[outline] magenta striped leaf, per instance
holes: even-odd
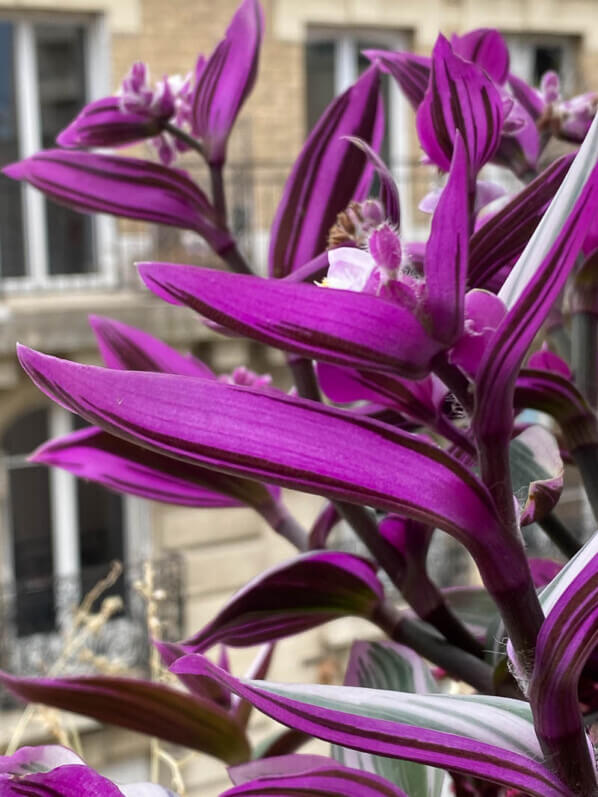
[[[503,120],[503,106],[499,92],[490,79],[480,67],[456,55],[446,38],[440,34],[433,50],[431,77],[424,99],[417,112],[417,129],[421,145],[431,161],[445,171],[449,172],[457,129],[463,138],[469,161],[470,189],[473,184],[477,171],[494,156],[499,144]]]
[[[268,488],[258,482],[222,473],[147,450],[95,427],[89,427],[49,441],[36,450],[31,457],[31,461],[61,468],[81,478],[95,482],[115,491],[169,504],[194,507],[221,508],[248,505],[265,512],[279,495],[278,488]]]
[[[462,334],[464,323],[464,306],[468,259],[469,219],[468,202],[468,157],[464,141],[458,128],[454,138],[454,148],[448,181],[442,193],[432,219],[430,235],[426,247],[424,270],[426,280],[425,309],[432,336],[446,346],[452,345]]]
[[[155,263],[140,265],[140,273],[147,286],[161,298],[173,304],[188,306],[209,319],[237,333],[282,349],[320,360],[375,370],[396,371],[411,378],[421,378],[429,372],[431,360],[443,346],[430,338],[422,325],[410,311],[395,303],[367,294],[275,280],[265,280],[198,267]]]
[[[431,61],[429,57],[407,52],[395,52],[383,50],[365,50],[363,54],[369,58],[372,62],[380,65],[381,69],[393,77],[416,112],[424,98],[429,81],[431,69]]]
[[[333,528],[341,519],[337,508],[335,504],[331,502],[327,502],[324,507],[315,520],[309,532],[309,550],[325,549],[327,540]]]
[[[258,760],[229,769],[229,774],[235,786],[223,793],[220,797],[245,797],[271,794],[280,797],[305,797],[309,794],[321,797],[408,797],[406,793],[378,775],[344,766],[323,756],[293,754],[283,756]]]
[[[284,724],[330,742],[364,752],[412,761],[468,774],[520,790],[534,797],[572,797],[570,790],[542,762],[542,754],[534,734],[529,707],[521,701],[482,696],[415,695],[407,693],[340,686],[292,685],[239,680],[219,669],[201,655],[193,654],[179,660],[170,668],[174,671],[206,675],[214,678],[254,704],[259,710]]]
[[[453,34],[451,41],[454,51],[466,60],[474,62],[485,70],[492,80],[501,85],[505,83],[508,76],[510,59],[508,48],[504,39],[496,29],[490,28],[479,28],[460,36]]]
[[[201,70],[197,78],[191,101],[192,126],[194,134],[201,138],[208,163],[220,166],[225,160],[228,137],[243,104],[253,88],[257,74],[260,47],[263,35],[264,23],[263,11],[258,0],[243,0],[232,19],[224,37],[219,43]]]
[[[192,230],[203,236],[213,249],[220,254],[234,244],[229,233],[218,224],[214,211],[206,196],[184,171],[167,167],[141,159],[92,153],[74,150],[45,150],[3,169],[4,173],[14,179],[27,181],[56,201],[86,213],[98,212]]]
[[[598,644],[598,555],[588,559],[580,551],[579,562],[586,560],[581,568],[575,566],[558,577],[560,595],[551,607],[538,636],[535,663],[529,689],[529,697],[533,708],[535,725],[546,754],[554,756],[560,770],[581,786],[581,793],[590,793],[589,788],[596,789],[596,770],[581,716],[578,695],[579,682],[584,666]]]
[[[493,215],[490,221],[482,226],[475,232],[470,241],[468,281],[471,287],[484,287],[501,269],[512,266],[522,252],[563,180],[571,164],[573,156],[567,155],[554,162],[535,179],[513,197],[503,208]]]
[[[309,552],[283,563],[259,575],[232,597],[210,623],[183,643],[188,652],[202,652],[220,641],[232,647],[243,647],[271,641],[299,633],[342,616],[359,616],[370,620],[383,597],[383,587],[375,575],[375,570],[369,562],[349,554],[338,552]]]
[[[400,198],[397,184],[391,172],[378,153],[364,140],[354,136],[348,136],[347,139],[364,152],[368,160],[375,170],[380,182],[380,190],[379,195],[380,201],[386,213],[387,220],[398,227],[400,226],[401,213],[400,212]]]
[[[377,68],[371,66],[356,83],[331,103],[308,138],[285,185],[284,192],[273,222],[269,253],[269,274],[274,277],[284,277],[313,259],[326,249],[328,234],[338,214],[346,208],[351,200],[359,201],[365,198],[374,172],[365,155],[344,137],[353,136],[363,139],[377,152],[382,142],[384,123],[384,111],[379,90],[379,74]]]
[[[214,378],[212,371],[198,359],[183,355],[160,340],[143,331],[116,320],[101,316],[91,315],[88,320],[95,334],[103,361],[108,368],[140,371],[152,371],[210,378]]]
[[[211,701],[199,698],[166,686],[137,679],[100,676],[61,678],[21,678],[0,672],[0,681],[10,692],[23,700],[77,713],[107,723],[157,737],[163,740],[212,755],[230,764],[239,763],[249,758],[249,746],[244,731],[228,713]]]
[[[171,457],[236,475],[390,510],[444,529],[459,538],[478,560],[488,587],[504,589],[507,581],[519,586],[527,571],[513,554],[503,534],[487,490],[465,466],[426,439],[353,413],[348,413],[295,397],[224,384],[211,380],[165,374],[119,371],[72,363],[19,347],[20,361],[34,382],[55,401],[116,436]],[[509,568],[502,567],[503,556],[509,560]],[[424,479],[429,486],[425,491],[420,488]]]

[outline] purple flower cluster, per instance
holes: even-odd
[[[19,347],[20,364],[43,393],[94,425],[44,444],[31,458],[125,493],[196,508],[250,506],[299,551],[296,556],[258,576],[230,599],[210,623],[177,645],[156,641],[157,650],[186,691],[145,681],[101,676],[36,679],[0,674],[0,682],[21,698],[81,713],[208,753],[228,764],[233,787],[224,795],[440,796],[449,777],[456,795],[597,797],[598,782],[589,727],[598,706],[598,535],[580,541],[552,514],[562,492],[564,461],[576,466],[598,519],[598,147],[597,94],[563,100],[557,75],[547,73],[537,90],[510,73],[508,48],[497,30],[482,29],[437,41],[431,56],[368,50],[371,67],[327,108],[295,161],[273,221],[266,279],[257,278],[229,230],[222,178],[229,132],[256,79],[264,18],[257,0],[244,0],[212,55],[181,81],[166,77],[152,89],[144,64],[134,64],[120,94],[89,104],[57,140],[62,149],[45,151],[4,170],[73,208],[171,225],[202,235],[233,272],[149,261],[138,268],[146,287],[166,302],[191,308],[214,328],[283,350],[297,387],[287,395],[244,366],[217,378],[206,365],[127,325],[95,316],[90,319],[106,367],[78,364]],[[381,71],[391,74],[416,111],[416,125],[425,160],[442,173],[443,186],[422,204],[432,218],[426,243],[409,241],[401,228],[399,187],[379,154],[384,133]],[[354,642],[343,687],[265,682],[275,645],[285,638],[346,615],[365,618],[388,637],[384,642]],[[0,793],[166,795],[159,786],[116,787],[62,749],[24,750],[0,763]],[[427,549],[437,528],[455,537],[472,555],[484,585],[440,589],[426,568]],[[311,530],[303,529],[284,504],[280,486],[317,494],[327,500]],[[265,644],[245,679],[231,673],[225,654],[216,666],[204,654],[216,645],[242,647]],[[253,706],[289,727],[276,740],[252,752],[246,726]],[[538,523],[563,553],[563,562],[528,559],[523,528]],[[209,193],[172,165],[175,153],[191,150],[206,160],[212,181]],[[160,162],[89,152],[86,148],[123,145],[146,138],[155,141]],[[343,518],[369,551],[365,558],[330,548],[331,530]],[[500,165],[521,181],[515,193],[484,179],[481,170],[489,163]],[[575,143],[572,152],[540,170],[539,160],[552,136]],[[329,759],[295,752],[311,736],[332,743]],[[467,683],[476,692],[456,696],[440,689],[439,676]],[[399,609],[378,571],[398,590],[409,609]],[[530,425],[528,409],[547,422]],[[376,175],[379,195],[369,194]]]

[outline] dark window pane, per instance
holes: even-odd
[[[553,71],[562,76],[563,60],[563,52],[561,47],[544,45],[545,46],[535,46],[534,51],[533,76],[535,85],[539,84],[541,78],[544,73],[548,71]]]
[[[332,41],[314,42],[306,44],[305,56],[306,72],[306,119],[308,133],[314,127],[323,112],[334,96],[334,53],[335,47]]]
[[[17,632],[19,636],[52,631],[55,627],[55,610],[53,572],[52,533],[50,522],[50,505],[49,472],[46,467],[28,466],[9,470],[10,505],[10,522],[12,531],[14,566],[16,589],[16,614]]]
[[[35,27],[38,71],[42,140],[42,147],[47,148],[55,146],[55,137],[77,114],[86,101],[84,48],[85,44],[85,29],[80,26],[45,25]],[[89,217],[48,201],[47,206],[48,260],[50,274],[69,274],[86,273],[95,270],[92,254],[92,225]]]
[[[2,438],[2,449],[5,454],[10,456],[19,455],[29,455],[33,450],[46,441],[49,435],[48,428],[48,415],[46,409],[40,408],[19,417],[5,432]]]
[[[12,24],[0,21],[0,167],[19,159],[16,100],[15,95],[14,50],[14,29]],[[23,277],[25,272],[23,226],[21,196],[21,183],[3,178],[0,185],[0,277]]]
[[[390,137],[391,133],[390,128],[391,117],[390,108],[390,83],[391,77],[386,74],[381,74],[381,90],[385,113],[385,132],[380,153],[382,158],[387,165],[392,166],[390,159]],[[362,54],[363,50],[376,49],[387,49],[385,46],[381,46],[379,42],[373,41],[361,41],[357,43],[358,61],[358,73],[361,75],[367,68],[371,66],[371,61]],[[378,178],[376,175],[372,192],[373,196],[378,193]]]

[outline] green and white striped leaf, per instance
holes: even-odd
[[[558,236],[598,161],[598,114],[594,120],[576,157],[549,207],[514,267],[500,290],[499,295],[509,309],[513,306],[550,250]]]
[[[409,648],[390,642],[360,642],[353,643],[344,685],[418,693],[438,693],[438,686],[427,664]],[[344,765],[380,775],[401,788],[411,797],[440,797],[448,774],[440,769],[408,761],[374,755],[332,744],[331,753],[334,758]]]
[[[559,572],[545,588],[539,593],[539,599],[545,615],[549,615],[548,614],[568,587],[582,571],[594,557],[598,555],[598,530],[585,544],[578,552]]]

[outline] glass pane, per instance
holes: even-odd
[[[21,416],[7,429],[2,438],[2,448],[4,453],[10,456],[31,454],[33,450],[47,440],[49,435],[47,411],[44,407]]]
[[[392,120],[392,116],[390,110],[390,76],[384,73],[381,77],[381,88],[385,114],[385,133],[380,153],[384,161],[391,169],[396,164],[391,164],[390,159],[390,138],[391,132],[390,125]],[[371,64],[370,60],[363,55],[362,51],[370,49],[387,49],[387,47],[375,41],[359,41],[356,48],[358,55],[358,74],[362,74]],[[376,176],[375,181],[375,185],[372,192],[374,194],[378,194],[378,179]]]
[[[82,26],[44,25],[35,28],[40,103],[40,116],[43,148],[54,147],[57,135],[76,115],[85,103],[85,31]],[[47,208],[48,261],[50,274],[77,274],[90,272],[95,270],[92,254],[92,225],[90,217],[48,201]]]
[[[14,26],[7,22],[0,22],[0,167],[19,159],[16,100],[15,95],[14,46]],[[0,184],[0,277],[20,277],[25,275],[24,245],[21,194],[21,183],[3,178]]]
[[[334,55],[335,47],[332,41],[307,43],[305,50],[306,82],[306,110],[307,132],[311,131],[323,112],[334,96]]]
[[[83,596],[101,579],[106,575],[113,560],[124,561],[123,520],[123,500],[121,496],[93,483],[77,480],[79,538],[81,562],[81,589]],[[100,600],[109,595],[119,595],[125,599],[124,581],[122,575],[115,584],[103,594]],[[74,419],[74,428],[79,429],[89,425],[76,415]]]
[[[562,69],[563,55],[562,48],[559,46],[542,45],[534,48],[533,59],[533,81],[534,85],[538,85],[543,74],[548,71],[554,71],[561,76]]]

